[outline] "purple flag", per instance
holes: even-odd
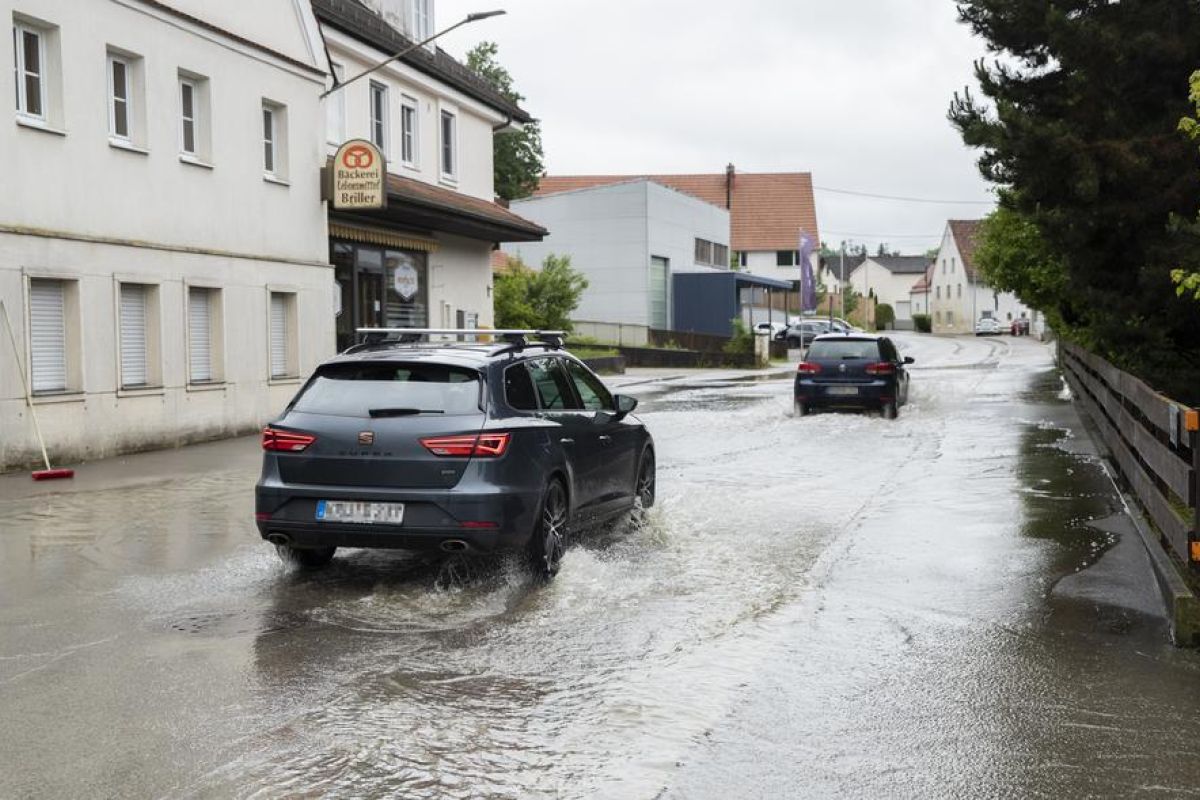
[[[801,274],[801,302],[802,310],[806,312],[815,310],[817,306],[817,294],[811,260],[813,249],[813,241],[806,232],[800,231],[799,252]]]

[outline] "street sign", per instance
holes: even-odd
[[[383,155],[372,142],[356,139],[345,142],[337,151],[334,157],[331,176],[332,184],[330,198],[333,209],[340,210],[382,209],[386,207],[387,197],[385,184],[386,180],[386,164]]]

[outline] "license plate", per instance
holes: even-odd
[[[829,395],[842,396],[854,396],[858,395],[858,388],[851,386],[831,386],[826,389],[826,393]]]
[[[334,501],[322,500],[317,502],[316,519],[322,521],[329,521],[374,524],[389,524],[398,525],[402,523],[405,505],[401,503],[367,502],[363,501]]]

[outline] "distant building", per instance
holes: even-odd
[[[0,15],[12,28],[1,49],[16,73],[0,90],[11,123],[0,126],[3,185],[0,195],[0,297],[16,332],[17,354],[0,330],[0,471],[35,460],[38,449],[21,387],[29,383],[49,449],[60,462],[253,431],[293,395],[299,382],[333,347],[333,281],[319,181],[325,58],[319,30],[308,4],[285,0],[232,4],[192,0],[65,3],[48,0],[2,0]]]
[[[738,173],[731,163],[723,173],[636,175],[584,175],[543,177],[536,194],[546,195],[645,178],[698,198],[728,211],[730,216],[729,263],[738,270],[774,279],[799,283],[799,243],[801,230],[808,233],[813,240],[813,264],[816,271],[818,263],[816,252],[820,241],[820,233],[810,173]],[[831,281],[833,273],[825,273],[820,280]]]
[[[861,295],[866,296],[873,291],[878,302],[890,305],[894,309],[896,329],[912,329],[911,290],[921,280],[931,264],[931,259],[925,256],[868,256],[847,277],[847,284]]]
[[[922,278],[915,283],[910,291],[910,311],[912,315],[922,314],[927,316],[930,312],[929,301],[931,286],[932,275],[936,262],[929,264]]]
[[[949,220],[930,276],[932,293],[929,297],[929,306],[933,319],[933,332],[951,334],[973,333],[975,323],[980,317],[989,316],[998,320],[1003,328],[1007,328],[1014,319],[1029,318],[1034,325],[1038,325],[1037,315],[1009,292],[998,292],[987,285],[975,266],[975,254],[982,220]]]

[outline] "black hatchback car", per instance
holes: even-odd
[[[493,344],[380,342],[358,345],[321,365],[278,418],[262,431],[264,462],[256,493],[256,523],[262,537],[276,546],[283,560],[308,567],[328,564],[338,546],[456,552],[524,551],[535,571],[548,578],[557,571],[567,530],[574,525],[601,521],[655,501],[655,459],[652,437],[632,413],[638,401],[612,393],[583,363],[560,348],[556,338],[534,344],[515,334],[511,341]]]
[[[899,407],[907,403],[909,379],[906,367],[914,362],[913,358],[900,356],[893,341],[885,336],[857,333],[845,334],[827,334],[814,339],[805,356],[805,360],[798,365],[794,383],[794,401],[797,416],[802,416],[818,408],[841,407],[879,409],[886,418],[896,418]]]

